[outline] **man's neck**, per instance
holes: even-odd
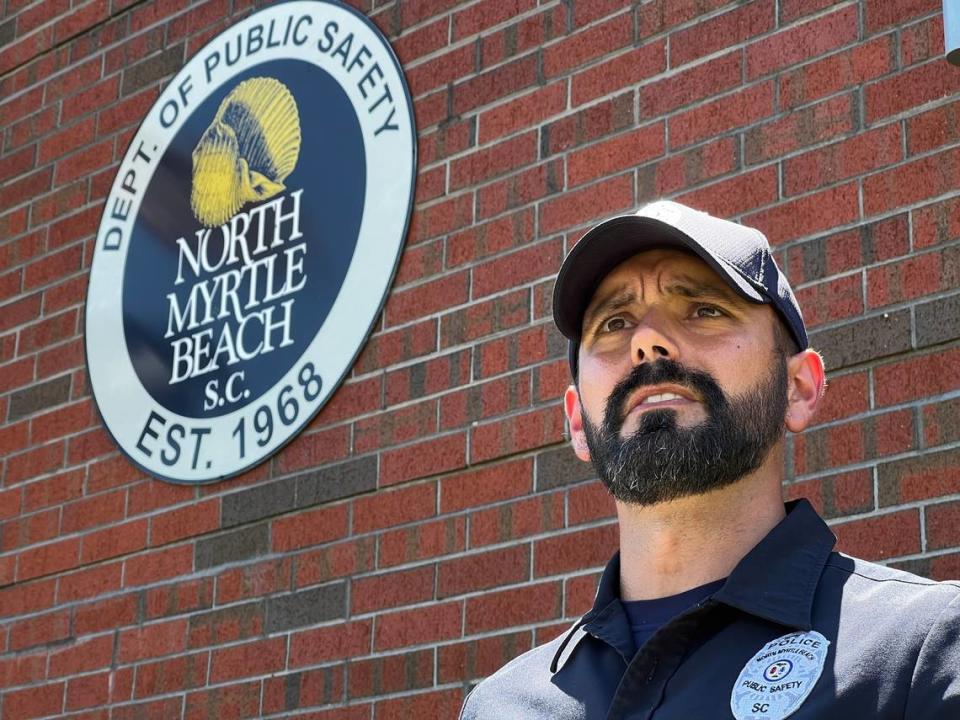
[[[727,577],[737,564],[785,515],[779,483],[779,472],[772,477],[766,462],[763,468],[728,487],[703,495],[642,507],[617,503],[620,537],[620,573],[622,600],[642,600],[667,597],[704,584]]]

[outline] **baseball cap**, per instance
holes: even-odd
[[[573,376],[577,374],[577,356],[584,314],[597,287],[608,273],[621,263],[639,252],[655,248],[674,247],[688,250],[696,254],[746,300],[760,304],[771,304],[801,349],[806,349],[809,345],[801,312],[790,285],[773,258],[767,238],[757,229],[719,218],[672,201],[661,200],[643,206],[633,214],[617,216],[604,221],[590,229],[566,256],[557,275],[553,298],[553,312],[556,326],[569,341],[569,360]]]

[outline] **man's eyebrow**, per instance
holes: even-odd
[[[718,300],[733,304],[740,304],[740,298],[732,290],[725,286],[720,286],[712,283],[685,277],[673,281],[662,290],[667,294],[676,295],[689,299],[706,300]]]
[[[584,316],[583,323],[583,328],[589,328],[597,317],[612,311],[618,310],[631,304],[636,301],[636,295],[633,290],[617,289],[600,300],[592,307],[588,309]]]

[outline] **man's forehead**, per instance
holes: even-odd
[[[605,276],[595,290],[588,307],[593,306],[603,298],[618,289],[631,285],[643,275],[654,274],[660,284],[677,282],[692,284],[714,289],[718,294],[727,295],[732,299],[738,297],[726,281],[695,253],[681,249],[663,248],[643,251],[629,258],[618,265]]]

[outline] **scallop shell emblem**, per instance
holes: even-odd
[[[247,203],[267,199],[285,190],[284,181],[296,166],[301,146],[301,133],[298,109],[292,94],[283,83],[271,77],[255,77],[242,82],[230,92],[220,105],[212,123],[203,133],[192,154],[193,168],[191,207],[198,221],[209,228],[224,224]]]

